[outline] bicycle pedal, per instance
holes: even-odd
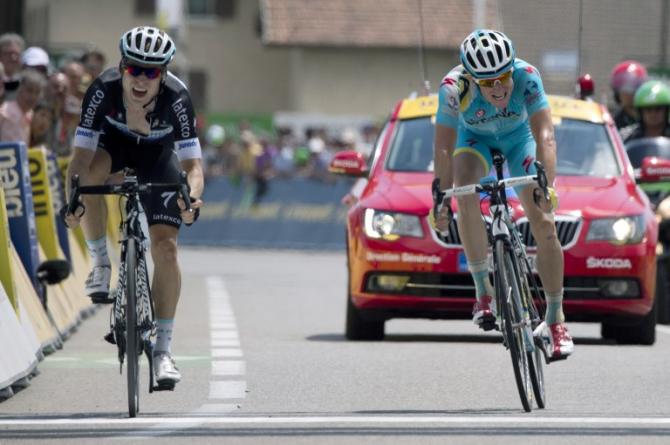
[[[117,344],[115,338],[114,334],[113,332],[109,332],[104,336],[104,340],[111,344],[115,345]]]
[[[550,357],[546,356],[546,363],[549,364],[553,362],[565,360],[568,358],[568,355],[559,355],[561,356],[553,357],[554,356]]]
[[[493,330],[498,329],[497,322],[496,324],[495,319],[490,320],[486,319],[483,319],[479,325],[480,328],[485,331],[489,331]]]
[[[156,391],[174,391],[176,384],[173,382],[161,382],[154,386],[153,390]]]
[[[93,304],[110,304],[114,303],[114,298],[111,298],[108,293],[98,292],[100,293],[94,293],[90,295],[89,296]]]

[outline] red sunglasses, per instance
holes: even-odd
[[[158,67],[143,67],[135,65],[129,64],[125,66],[125,71],[129,74],[134,77],[138,77],[143,74],[149,79],[155,79],[160,76],[162,70]]]

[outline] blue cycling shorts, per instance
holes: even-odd
[[[531,131],[529,125],[522,125],[506,135],[498,136],[488,136],[475,133],[459,125],[456,147],[453,157],[463,153],[471,153],[477,156],[483,164],[487,173],[491,170],[492,160],[491,149],[496,149],[502,152],[506,159],[511,178],[536,174],[534,163],[536,156],[536,144]]]

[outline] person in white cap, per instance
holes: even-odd
[[[36,70],[47,76],[49,72],[50,59],[48,53],[43,48],[34,46],[26,49],[22,55],[21,60],[23,67]]]

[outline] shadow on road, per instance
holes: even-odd
[[[383,342],[396,342],[400,343],[407,342],[433,342],[456,343],[488,343],[492,344],[501,343],[502,339],[499,335],[491,334],[439,334],[387,334],[384,338]],[[307,341],[328,342],[344,342],[351,341],[346,339],[343,334],[317,334],[306,337]],[[575,344],[582,345],[616,345],[616,341],[593,337],[575,337],[573,339]],[[373,340],[371,341],[355,341],[358,342],[380,342]]]

